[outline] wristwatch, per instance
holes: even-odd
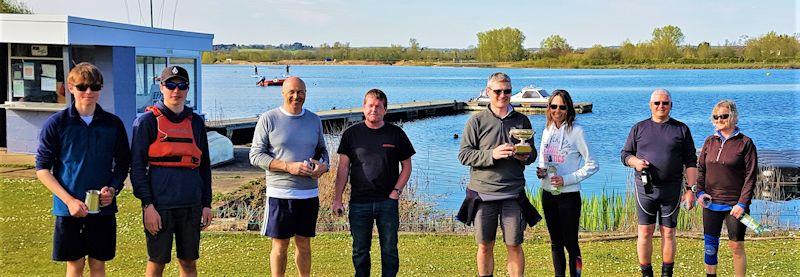
[[[393,191],[396,191],[398,195],[401,195],[402,193],[402,189],[394,188],[393,187]]]
[[[698,188],[697,184],[689,185],[687,183],[686,188],[687,191],[692,191],[693,193],[697,193],[698,189]]]

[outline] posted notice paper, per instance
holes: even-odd
[[[42,76],[44,77],[48,77],[55,78],[56,76],[56,65],[50,64],[42,64]]]
[[[26,80],[34,80],[35,78],[34,69],[34,65],[36,65],[32,62],[24,62],[23,65],[23,79]]]
[[[41,79],[41,90],[44,91],[56,91],[56,79],[54,78],[44,77],[44,75]]]
[[[13,80],[12,87],[12,97],[24,97],[25,95],[24,80]]]

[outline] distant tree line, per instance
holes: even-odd
[[[213,45],[213,51],[227,51],[243,49],[268,49],[291,50],[310,50],[314,48],[313,46],[303,44],[299,42],[295,42],[290,44],[280,44],[276,46],[275,45],[253,44],[246,45],[230,44],[223,44]]]
[[[524,49],[523,44],[527,37],[518,29],[509,27],[481,32],[477,34],[478,46],[465,49],[436,49],[423,47],[416,39],[410,38],[408,45],[391,45],[387,47],[351,47],[349,42],[336,42],[313,47],[298,43],[275,46],[263,45],[215,45],[215,51],[203,53],[203,63],[225,62],[229,59],[256,62],[272,62],[286,60],[354,60],[392,62],[403,61],[428,62],[521,62],[537,66],[597,66],[621,64],[659,64],[664,63],[699,64],[763,62],[779,63],[800,61],[800,41],[796,35],[779,34],[772,32],[753,38],[744,36],[737,42],[726,41],[723,45],[713,46],[708,42],[702,42],[697,45],[684,44],[685,35],[678,26],[667,25],[653,30],[651,39],[635,43],[627,40],[616,46],[595,45],[584,49],[576,49],[569,44],[567,39],[557,34],[551,35],[540,42],[538,49]]]
[[[203,63],[224,62],[228,59],[255,62],[273,62],[285,60],[326,60],[331,61],[354,60],[388,62],[395,62],[405,60],[437,62],[441,61],[450,62],[462,60],[475,61],[475,49],[432,49],[421,47],[417,39],[411,38],[408,46],[393,44],[388,47],[351,47],[349,42],[335,42],[331,44],[325,43],[319,46],[293,50],[276,49],[234,48],[227,50],[218,50],[211,52],[204,52],[203,57]]]

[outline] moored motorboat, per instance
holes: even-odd
[[[511,96],[510,100],[511,106],[546,106],[550,95],[546,90],[535,86],[526,86],[517,93]],[[488,95],[486,95],[484,89],[478,97],[472,100],[473,101],[482,106],[488,105],[490,102]]]

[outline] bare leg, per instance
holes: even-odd
[[[662,236],[662,257],[663,263],[669,264],[674,263],[674,259],[676,250],[676,233],[675,228],[671,228],[660,226],[660,232]]]
[[[287,261],[287,255],[288,247],[290,243],[290,239],[278,239],[272,238],[272,246],[270,256],[270,261],[271,275],[274,277],[281,277],[285,276],[286,267]]]
[[[637,253],[638,253],[639,264],[642,265],[651,264],[652,248],[653,250],[652,243],[653,234],[655,229],[655,224],[649,225],[638,225]]]
[[[179,260],[180,270],[180,276],[183,277],[196,277],[197,275],[196,261],[194,260],[189,260],[177,259]]]
[[[478,273],[481,276],[487,276],[493,274],[494,264],[493,249],[495,241],[492,241],[484,243],[478,243],[477,259]]]
[[[104,277],[106,276],[105,269],[105,262],[91,258],[89,258],[89,262],[90,276],[93,277]]]
[[[80,259],[72,261],[67,261],[67,265],[66,274],[67,277],[75,277],[82,276],[83,274],[85,263],[85,258],[80,258]]]
[[[739,277],[740,276],[745,276],[746,272],[746,257],[745,250],[744,241],[729,241],[729,246],[732,251],[733,255],[733,262],[734,266],[735,276]]]
[[[516,276],[520,277],[524,276],[525,259],[523,249],[521,245],[516,245],[514,246],[510,245],[506,245],[508,253],[507,269],[509,276]]]
[[[165,264],[161,264],[150,261],[148,261],[146,269],[145,276],[152,277],[160,277],[163,275],[164,267],[165,269]]]
[[[705,267],[706,273],[711,274],[716,274],[716,271],[717,265],[711,265],[705,264]]]
[[[295,236],[295,244],[296,248],[295,255],[295,262],[297,266],[298,270],[299,276],[305,277],[310,276],[311,268],[311,251],[310,238],[301,236]]]

